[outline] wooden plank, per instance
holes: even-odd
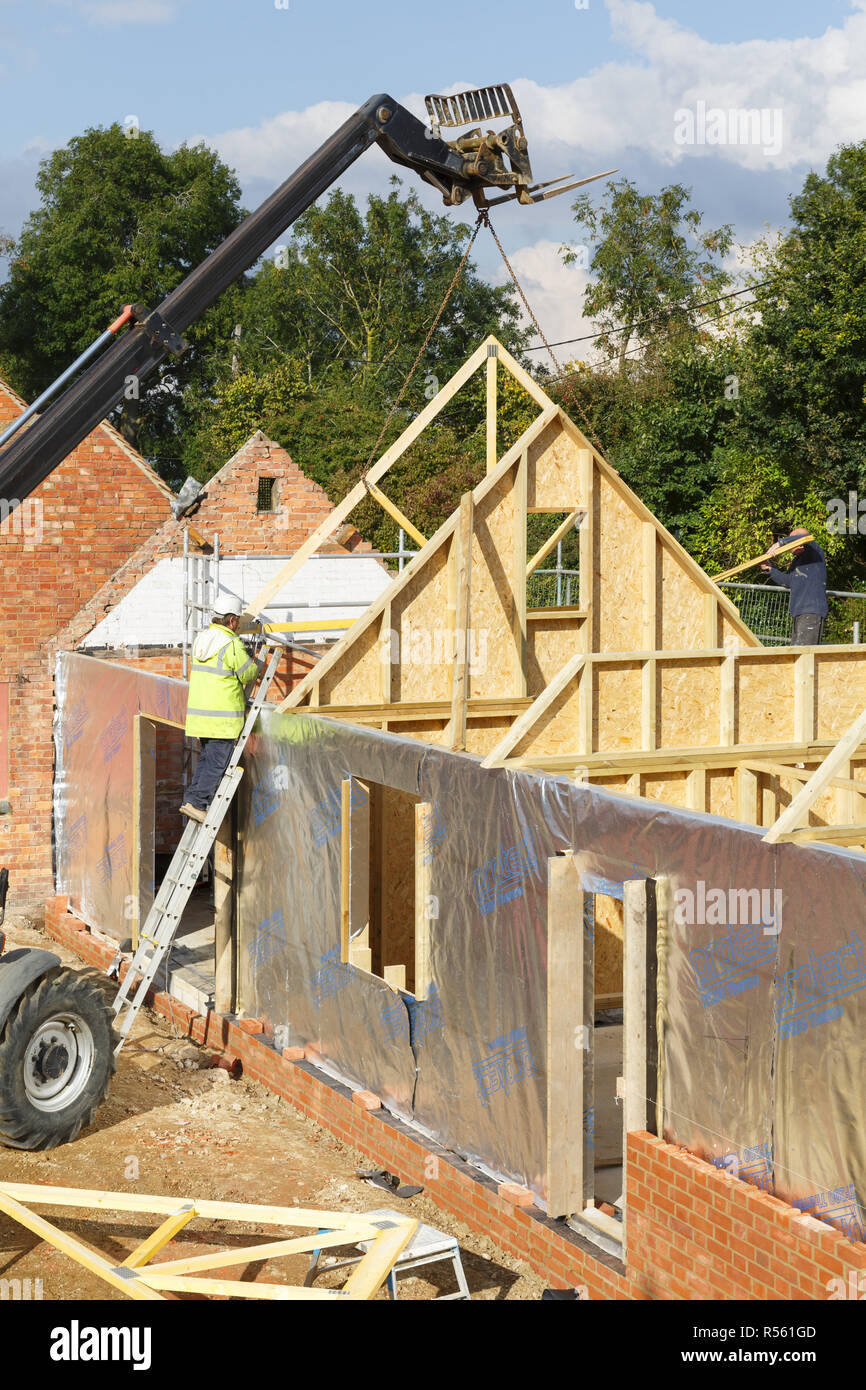
[[[185,1293],[222,1299],[241,1298],[274,1301],[333,1301],[347,1298],[343,1290],[253,1281],[218,1279],[196,1276],[161,1274],[161,1266],[157,1265],[148,1270],[146,1277],[150,1287],[167,1291]]]
[[[511,727],[482,763],[483,767],[492,767],[500,764],[510,752],[532,728],[539,718],[553,703],[587,661],[587,657],[582,653],[576,653],[562,668],[526,711],[515,720]]]
[[[849,846],[866,844],[866,823],[857,825],[832,825],[799,827],[780,834],[777,838],[777,842],[826,842]]]
[[[810,533],[778,547],[774,552],[768,551],[754,558],[727,570],[713,577],[713,583],[717,584],[757,565],[776,556],[787,553],[814,540]]]
[[[368,495],[365,481],[360,481],[303,543],[291,558],[245,608],[245,614],[255,617],[265,608],[301,567],[338,528],[358,503]],[[467,360],[365,475],[366,483],[376,483],[404,453],[486,359],[487,339]]]
[[[488,343],[486,366],[486,470],[489,475],[497,465],[497,368],[498,346]]]
[[[184,1228],[196,1215],[194,1204],[188,1203],[172,1216],[167,1217],[165,1221],[123,1261],[123,1267],[138,1268],[147,1264],[153,1256],[166,1246],[180,1230]]]
[[[160,1263],[156,1268],[160,1275],[192,1274],[209,1270],[253,1263],[315,1250],[332,1248],[348,1244],[346,1230],[340,1229],[333,1231],[311,1231],[302,1236],[255,1244],[213,1250]],[[351,1232],[351,1242],[376,1239],[380,1233],[373,1221],[368,1220],[366,1224]]]
[[[764,842],[775,843],[786,833],[797,828],[816,800],[860,746],[866,736],[866,710],[852,724],[786,809],[764,836]]]
[[[707,768],[705,763],[700,763],[699,765],[689,770],[686,779],[686,805],[690,809],[706,813],[707,807]]]
[[[566,1217],[583,1209],[584,1179],[584,1058],[591,1048],[593,1020],[584,1018],[583,1000],[584,960],[584,895],[572,854],[548,858],[547,961],[547,1212],[553,1218]],[[581,1002],[575,1009],[575,997]]]
[[[759,780],[752,769],[741,763],[737,768],[735,774],[735,790],[737,806],[737,819],[750,824],[757,825],[761,823],[761,811],[759,801]]]
[[[598,627],[598,617],[595,605],[595,500],[594,489],[595,473],[593,452],[587,447],[578,449],[578,476],[580,501],[587,514],[581,525],[579,535],[579,602],[587,617],[581,631],[580,645],[583,651],[588,652],[595,650]]]
[[[655,658],[649,658],[643,662],[641,670],[641,739],[643,747],[649,751],[656,748],[658,733],[657,700],[657,664]]]
[[[454,540],[456,547],[456,582],[455,645],[451,705],[451,746],[453,750],[465,749],[468,687],[471,582],[474,504],[472,493],[468,492],[461,497],[458,524]]]
[[[137,948],[140,927],[146,919],[154,899],[156,808],[156,724],[149,718],[138,713],[134,718],[133,735],[133,838],[132,895],[137,915],[131,923],[131,936],[133,949]]]
[[[815,650],[805,650],[796,659],[794,679],[794,735],[800,741],[806,742],[814,738],[816,723],[815,692]]]
[[[568,622],[577,619],[584,619],[589,616],[588,612],[578,605],[564,605],[554,608],[530,609],[526,611],[526,623],[535,622]]]
[[[705,592],[703,598],[704,643],[707,648],[715,648],[719,640],[718,623],[719,607],[716,594],[711,592]]]
[[[5,1184],[0,1187],[0,1210],[44,1241],[53,1246],[114,1288],[136,1301],[152,1301],[161,1300],[161,1295],[140,1282],[137,1278],[128,1278],[119,1273],[115,1262],[111,1261],[99,1252],[92,1249],[70,1233],[60,1229],[43,1217],[32,1211],[13,1195],[10,1185]]]
[[[36,1207],[52,1206],[146,1213],[168,1216],[175,1214],[183,1197],[108,1190],[75,1188],[52,1185],[0,1182],[0,1196]],[[330,1210],[189,1198],[195,1208],[197,1217],[223,1221],[238,1221],[294,1227],[310,1227],[314,1229],[355,1231],[359,1227],[369,1225],[369,1219],[365,1214]]]
[[[563,521],[545,541],[539,549],[526,564],[526,579],[530,576],[553,549],[568,533],[582,517],[586,515],[585,510],[580,507],[575,507]]]
[[[513,508],[514,526],[513,549],[514,579],[514,612],[513,621],[514,645],[514,676],[513,689],[515,696],[525,696],[527,691],[526,658],[526,638],[527,608],[525,575],[527,539],[528,450],[523,450],[515,470],[513,488]]]
[[[732,746],[735,742],[736,728],[736,689],[737,659],[734,653],[726,655],[721,664],[720,677],[720,719],[719,740],[722,745]]]
[[[382,612],[379,631],[380,679],[380,699],[383,706],[391,705],[392,697],[392,675],[394,664],[394,652],[392,646],[394,639],[392,624],[392,604],[388,602]]]
[[[652,522],[644,520],[641,524],[641,574],[642,582],[641,605],[641,642],[646,649],[655,649],[658,644],[657,598],[658,580],[658,548],[656,527]]]
[[[656,906],[655,888],[652,879],[627,880],[623,885],[624,936],[623,957],[623,1067],[624,1089],[623,1120],[624,1133],[643,1131],[655,1132],[656,1108],[657,1057],[655,1046],[655,962]]]
[[[406,968],[405,964],[393,964],[383,966],[383,978],[386,984],[394,990],[406,990]]]
[[[380,1231],[375,1241],[370,1247],[364,1260],[356,1267],[344,1286],[343,1293],[353,1298],[368,1300],[372,1299],[391,1271],[418,1228],[418,1221],[408,1219],[402,1222],[395,1221],[391,1227]]]
[[[341,960],[349,963],[350,955],[350,854],[351,832],[351,779],[343,779],[341,783],[341,874],[340,883],[341,927]]]
[[[432,859],[429,847],[429,836],[434,806],[428,802],[419,802],[415,808],[414,852],[415,876],[415,994],[417,999],[423,1000],[428,998],[432,981],[432,908],[431,895]]]
[[[366,486],[369,493],[402,529],[406,531],[417,544],[422,547],[427,543],[426,538],[420,530],[410,521],[396,504],[383,493],[374,482],[367,480]]]
[[[535,381],[497,340],[491,336],[486,342],[496,342],[498,351],[498,359],[514,378],[540,407],[544,411],[551,409],[557,409],[551,399]]]
[[[236,957],[235,878],[236,862],[236,798],[232,803],[218,830],[214,846],[214,963],[215,970],[214,1007],[217,1013],[225,1014],[233,1012],[235,1003]]]

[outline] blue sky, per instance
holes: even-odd
[[[510,79],[523,109],[536,176],[585,175],[614,165],[649,191],[674,180],[688,184],[710,223],[731,222],[744,245],[785,220],[788,194],[797,191],[809,167],[821,168],[836,143],[866,137],[866,0],[737,0],[701,5],[678,0],[541,0],[474,6],[441,0],[436,5],[345,0],[232,0],[0,0],[0,228],[14,235],[35,199],[33,180],[39,158],[85,128],[134,115],[168,147],[202,137],[237,169],[248,207],[256,206],[366,96],[383,89],[420,111],[423,93]],[[577,238],[566,198],[537,209],[503,208],[496,226],[553,337],[581,331],[580,302],[586,275],[562,266],[557,247]],[[677,142],[676,112],[697,110],[778,112],[778,139],[717,144]],[[384,189],[392,167],[373,150],[342,181],[359,196]],[[495,249],[486,238],[477,256],[484,274],[500,278]]]

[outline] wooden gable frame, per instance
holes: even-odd
[[[488,766],[507,764],[573,776],[602,786],[770,827],[795,796],[803,769],[807,779],[866,705],[866,650],[846,646],[815,649],[763,648],[726,596],[632,491],[596,448],[493,336],[489,336],[246,610],[256,615],[363,498],[372,495],[418,539],[419,533],[379,487],[382,478],[478,369],[487,371],[487,475],[282,704],[478,753]],[[566,515],[560,532],[579,526],[579,602],[566,608],[527,608],[527,577],[545,556],[527,556],[526,517],[542,510]],[[866,823],[866,758],[855,751],[807,815],[813,828]],[[507,370],[540,408],[535,420],[497,462],[497,369]]]

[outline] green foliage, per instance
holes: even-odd
[[[89,130],[42,161],[37,179],[41,205],[29,217],[15,247],[8,281],[0,289],[0,363],[10,382],[28,399],[44,389],[115,317],[124,303],[157,304],[237,226],[243,216],[237,179],[212,151],[202,146],[164,153],[150,132],[129,139],[118,124]],[[171,436],[187,422],[183,409],[184,388],[207,372],[219,339],[230,336],[231,302],[228,297],[188,331],[189,351],[155,375],[143,388],[140,401],[125,403],[120,424],[130,439],[159,460],[170,461],[174,446]]]
[[[596,206],[589,194],[580,195],[572,205],[577,226],[586,230],[595,245],[590,267],[593,279],[584,296],[583,314],[596,320],[605,335],[598,341],[609,357],[617,357],[619,372],[624,370],[629,340],[633,334],[646,346],[664,339],[672,328],[693,327],[707,312],[691,306],[720,294],[731,279],[718,263],[729,251],[733,241],[731,225],[701,231],[702,213],[687,205],[691,191],[678,183],[662,188],[657,195],[641,194],[634,182],[624,178],[608,182],[602,206]],[[578,253],[572,248],[562,248],[565,264],[575,263]]]
[[[829,572],[844,558],[846,538],[827,532],[827,508],[816,482],[794,477],[785,462],[758,454],[741,452],[733,446],[721,459],[719,480],[707,498],[692,536],[691,550],[710,574],[738,565],[764,552],[776,536],[799,526],[808,527],[827,555]],[[760,570],[742,575],[746,583],[760,580]]]

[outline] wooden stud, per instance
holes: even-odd
[[[686,779],[686,804],[689,809],[706,812],[707,808],[707,769],[706,764],[700,764],[688,771]]]
[[[474,506],[472,493],[465,493],[461,499],[457,535],[456,565],[457,569],[455,647],[452,683],[451,732],[451,747],[455,750],[466,748],[466,719],[468,692],[471,579]]]
[[[658,727],[657,706],[657,664],[654,656],[643,660],[641,671],[641,741],[643,749],[652,750],[656,748]]]
[[[235,1001],[236,959],[237,943],[235,909],[236,832],[236,801],[233,801],[218,830],[214,846],[214,1008],[217,1013],[225,1014],[233,1012]]]
[[[164,1222],[123,1261],[123,1267],[136,1268],[147,1264],[151,1258],[173,1239],[176,1234],[188,1224],[196,1215],[194,1204],[188,1203],[173,1215],[166,1218]]]
[[[489,475],[495,468],[497,463],[497,368],[498,346],[488,343],[486,365],[486,470]]]
[[[587,657],[581,653],[576,653],[564,666],[525,712],[516,719],[509,730],[482,762],[483,767],[492,767],[500,764],[531,729],[540,717],[550,706],[587,662]]]
[[[431,872],[432,867],[429,837],[433,808],[432,803],[420,802],[415,807],[414,859],[415,873],[415,996],[419,1001],[428,998],[432,981],[432,950],[431,933],[432,929]]]
[[[367,491],[392,518],[419,546],[423,547],[427,543],[426,538],[423,534],[387,496],[380,490],[376,484],[367,480],[366,485]]]
[[[808,743],[815,735],[815,651],[806,649],[797,657],[795,665],[794,686],[794,727],[795,739]]]
[[[732,746],[736,740],[736,697],[737,659],[735,654],[726,654],[721,664],[720,675],[720,717],[719,740],[722,745]]]
[[[574,527],[577,522],[587,514],[579,507],[573,510],[544,542],[539,549],[526,564],[526,578],[529,578],[547,556],[554,548]]]
[[[642,562],[641,571],[642,578],[641,643],[646,650],[655,650],[658,644],[657,617],[658,561],[657,527],[652,521],[641,521]]]
[[[584,1183],[584,1061],[587,1050],[591,1053],[593,1017],[583,1017],[584,945],[584,895],[572,854],[548,858],[547,1061],[547,1206],[549,1217],[566,1217],[583,1209]],[[576,1011],[575,997],[582,1002]]]
[[[514,611],[512,628],[514,636],[514,672],[513,693],[518,696],[525,696],[527,691],[526,659],[527,604],[525,575],[527,542],[526,528],[527,523],[528,450],[523,450],[515,470],[513,489],[514,534],[513,539],[514,588]]]
[[[580,526],[579,539],[579,605],[588,617],[581,631],[581,647],[584,652],[592,652],[597,645],[598,617],[595,604],[595,538],[594,515],[595,510],[594,483],[595,474],[593,452],[588,448],[578,448],[577,460],[580,503],[587,513]]]
[[[866,738],[866,710],[853,723],[771,828],[765,833],[764,842],[775,843],[788,832],[797,828],[813,804]]]
[[[341,916],[341,960],[349,963],[350,955],[350,864],[351,822],[351,793],[352,783],[351,779],[343,779],[341,783],[341,869],[340,892]]]

